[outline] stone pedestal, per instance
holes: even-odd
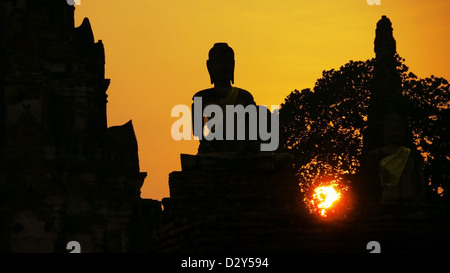
[[[243,155],[223,154],[188,155],[182,155],[182,171],[170,172],[169,179],[170,197],[162,200],[164,208],[162,221],[155,233],[155,239],[149,249],[155,252],[176,252],[193,251],[198,252],[219,251],[230,251],[244,247],[245,251],[256,250],[260,246],[259,241],[268,234],[281,232],[283,228],[292,226],[292,222],[298,223],[302,221],[300,214],[304,207],[301,203],[299,186],[290,163],[290,155],[265,153],[248,156]]]
[[[298,181],[289,165],[290,159],[289,154],[263,154],[251,156],[210,155],[181,155],[183,170],[172,172],[169,176],[170,199],[163,200],[165,211],[180,215],[190,215],[207,214],[205,215],[242,213],[258,215],[279,214],[288,214],[298,210],[300,206]]]

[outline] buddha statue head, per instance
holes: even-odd
[[[234,70],[235,66],[234,53],[233,48],[229,47],[227,43],[216,43],[213,47],[209,52],[209,58],[207,61],[207,65],[208,71],[210,75],[211,83],[215,85],[215,87],[227,87],[231,86],[231,83],[234,83]]]

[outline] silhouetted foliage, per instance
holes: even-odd
[[[297,171],[302,190],[305,190],[324,177],[331,176],[342,176],[348,179],[359,171],[363,146],[362,137],[367,125],[368,107],[373,81],[375,59],[370,59],[366,61],[351,61],[336,70],[323,71],[322,78],[318,79],[313,90],[309,89],[296,90],[287,96],[280,109],[280,130],[281,144],[294,155],[294,167]],[[425,161],[425,171],[430,183],[430,190],[444,194],[449,187],[448,183],[450,172],[449,134],[448,127],[450,99],[449,84],[445,79],[432,76],[430,78],[420,79],[412,73],[408,72],[408,67],[404,64],[404,60],[397,55],[397,69],[402,80],[403,95],[407,100],[407,109],[413,134],[414,144],[424,157]]]
[[[450,168],[450,133],[448,128],[450,117],[450,86],[447,80],[443,78],[432,76],[424,79],[420,79],[410,72],[407,77],[403,79],[404,96],[407,96],[414,107],[412,113],[410,122],[414,139],[414,143],[425,158],[425,172],[432,190],[438,192],[440,196],[444,196],[448,203],[450,197],[444,193],[449,190]]]

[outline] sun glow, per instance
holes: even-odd
[[[320,216],[324,218],[328,217],[330,213],[336,214],[341,210],[343,198],[345,191],[349,189],[343,186],[336,181],[332,181],[325,184],[321,184],[313,189],[308,201],[308,206],[311,212],[319,214]]]
[[[337,191],[335,187],[331,185],[332,186],[322,186],[315,188],[312,202],[316,203],[317,208],[320,210],[319,212],[321,216],[326,217],[326,213],[329,208],[333,206],[334,203],[338,201],[341,197],[341,193]]]

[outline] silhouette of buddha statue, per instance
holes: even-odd
[[[223,112],[222,132],[219,137],[216,135],[214,139],[207,140],[205,136],[203,128],[209,118],[203,118],[200,125],[195,123],[199,121],[194,118],[195,110],[195,102],[192,106],[194,135],[200,138],[200,144],[198,149],[198,153],[212,153],[217,152],[222,153],[229,152],[241,154],[258,151],[257,141],[248,139],[248,124],[249,120],[246,120],[246,136],[245,140],[237,140],[236,134],[232,140],[226,138],[226,105],[241,105],[245,107],[249,105],[256,105],[252,95],[246,90],[232,86],[234,83],[234,74],[235,62],[233,49],[226,43],[216,43],[209,52],[209,58],[207,61],[207,67],[211,81],[214,87],[197,92],[193,97],[194,103],[196,98],[202,98],[202,114],[205,107],[209,105],[219,105]],[[234,135],[237,132],[236,127],[237,122],[235,120],[234,125],[235,126]],[[212,132],[217,128],[213,127],[207,129]],[[202,131],[194,129],[200,127]]]
[[[379,181],[381,189],[380,205],[383,211],[397,210],[400,211],[407,209],[416,208],[421,205],[425,191],[425,182],[423,170],[424,163],[422,158],[418,151],[411,149],[409,143],[408,139],[411,133],[408,127],[407,121],[405,117],[397,113],[390,113],[384,121],[383,135],[384,137],[384,147],[372,151],[369,155],[369,163],[371,163],[372,167],[377,168]]]

